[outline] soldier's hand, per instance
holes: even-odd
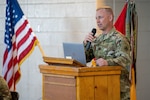
[[[102,58],[100,58],[96,60],[96,64],[99,66],[107,66],[108,64],[106,60]]]
[[[87,44],[87,41],[92,42],[95,37],[95,36],[92,35],[94,34],[90,32],[90,33],[86,35],[84,40],[84,44]]]

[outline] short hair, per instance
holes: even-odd
[[[96,11],[102,9],[113,9],[109,6],[101,6],[97,8]]]
[[[96,11],[97,11],[101,9],[105,9],[108,13],[110,13],[112,16],[114,20],[114,14],[112,8],[109,6],[102,6],[96,9]]]

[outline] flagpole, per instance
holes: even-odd
[[[40,52],[41,52],[43,57],[45,57],[46,56],[39,42],[37,44],[40,50]]]

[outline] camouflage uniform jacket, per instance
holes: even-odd
[[[129,67],[131,62],[130,51],[130,47],[129,42],[126,37],[119,32],[114,28],[108,33],[106,34],[100,34],[91,44],[91,46],[89,50],[85,51],[86,55],[87,62],[91,61],[94,58],[99,59],[97,58],[102,58],[106,60],[107,60],[109,66],[115,66],[119,65],[123,67],[123,69],[121,75],[121,80],[120,78],[121,84],[121,92],[123,92],[127,95],[129,96],[130,87],[129,76]],[[125,99],[123,99],[121,100],[125,100]],[[127,98],[126,100],[129,100]],[[123,98],[122,96],[121,98]]]
[[[0,76],[0,100],[12,100],[11,97],[11,95],[8,87],[6,82],[3,78],[3,77]]]

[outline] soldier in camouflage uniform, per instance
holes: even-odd
[[[6,82],[3,78],[3,77],[0,76],[0,100],[12,100],[11,97],[11,95],[8,87]]]
[[[96,18],[97,24],[100,30],[102,30],[102,34],[96,37],[97,36],[92,36],[93,33],[90,33],[85,37],[84,42],[85,48],[87,44],[87,41],[91,42],[91,45],[89,49],[87,50],[85,50],[87,61],[88,62],[92,60],[94,57],[96,60],[97,67],[98,66],[115,66],[119,65],[123,67],[121,74],[120,82],[121,86],[121,100],[130,100],[130,90],[129,71],[129,67],[131,63],[130,50],[130,46],[128,41],[127,38],[118,31],[117,31],[113,25],[113,21],[114,17],[113,13],[112,8],[104,6],[106,7],[97,9],[96,14]]]

